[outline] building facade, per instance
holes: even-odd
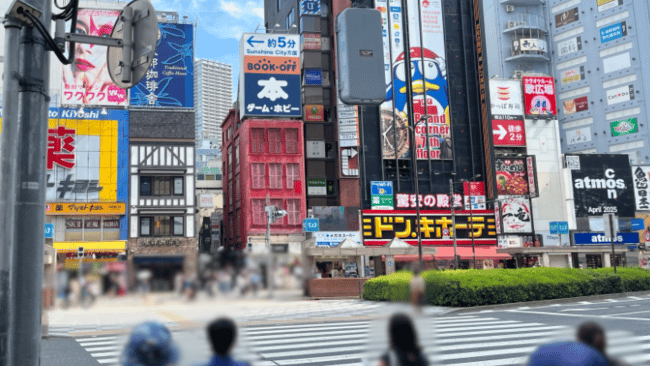
[[[196,105],[196,141],[199,145],[203,139],[217,139],[217,148],[221,149],[221,124],[225,118],[232,104],[233,93],[232,78],[232,65],[211,60],[205,59],[195,59],[195,79],[194,90]]]

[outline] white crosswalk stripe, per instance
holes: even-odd
[[[242,327],[239,332],[238,344],[234,351],[236,358],[250,362],[254,366],[282,365],[287,366],[313,365],[318,366],[361,366],[376,365],[377,358],[387,350],[386,321],[339,321],[328,323],[293,324]],[[542,344],[557,340],[573,338],[574,328],[562,325],[549,325],[537,322],[506,321],[492,315],[479,313],[475,315],[450,316],[419,319],[415,321],[423,351],[433,365],[462,366],[486,366],[523,365],[532,351]],[[636,336],[624,331],[612,331],[607,334],[609,354],[635,365],[650,365],[650,336]],[[102,365],[116,365],[127,335],[77,338],[78,343]],[[204,330],[174,331],[174,337],[186,358],[180,360],[182,365],[210,360],[211,352]]]

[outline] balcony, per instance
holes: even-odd
[[[538,6],[546,4],[544,0],[502,0],[499,2],[503,5],[511,5],[530,6]]]
[[[514,34],[518,33],[523,35],[528,34],[532,35],[533,32],[547,33],[545,26],[544,18],[538,15],[532,14],[519,14],[514,16],[513,16],[507,21],[505,29],[503,32],[505,34]]]

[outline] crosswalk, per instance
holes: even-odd
[[[366,320],[300,324],[299,323],[241,327],[237,346],[234,351],[237,358],[247,360],[254,366],[298,366],[302,365],[361,366],[376,365],[378,359],[387,348],[387,321],[367,321]],[[564,325],[550,325],[537,322],[527,322],[500,319],[495,316],[475,314],[471,315],[454,315],[431,318],[415,319],[419,339],[424,352],[432,365],[471,366],[523,365],[531,352],[541,344],[564,339],[572,339],[575,328]],[[632,365],[650,365],[650,336],[636,336],[624,331],[612,331],[607,333],[608,351],[612,356],[621,358]],[[182,353],[180,365],[194,365],[204,363],[210,358],[211,352],[204,330],[188,330],[173,333]],[[116,365],[127,336],[105,336],[77,339],[78,343],[102,365]]]

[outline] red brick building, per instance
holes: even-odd
[[[286,216],[271,225],[272,243],[285,244],[299,243],[303,240],[302,221],[306,216],[305,180],[303,122],[299,120],[265,119],[248,119],[240,122],[238,112],[231,110],[222,124],[223,138],[223,151],[224,229],[224,245],[230,248],[241,250],[251,243],[256,247],[248,247],[254,253],[263,251],[266,228],[266,217],[265,208],[267,193],[270,197],[270,204],[289,212]]]

